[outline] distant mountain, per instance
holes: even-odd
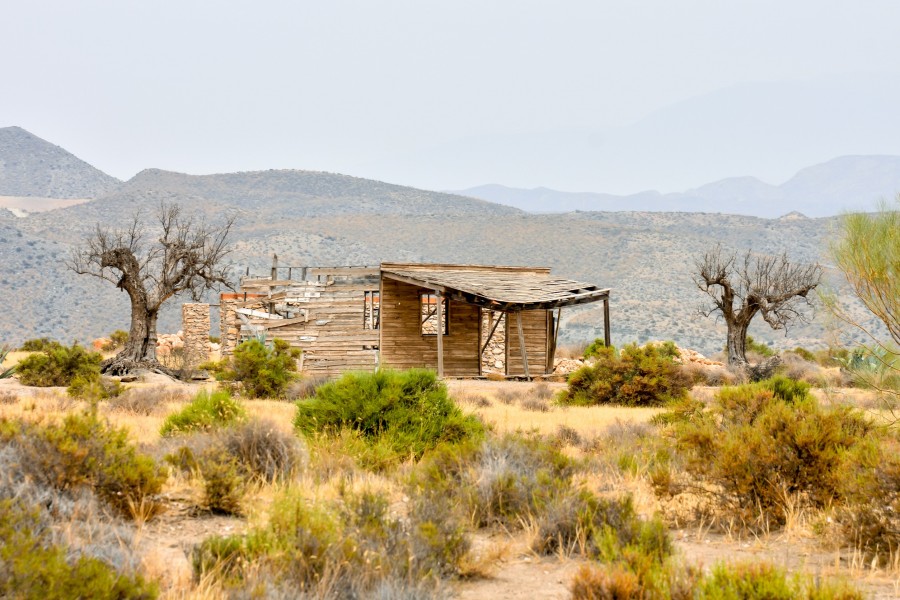
[[[97,169],[63,149],[48,142],[19,127],[0,128],[0,196],[70,199],[96,198],[114,190],[121,182]]]
[[[545,187],[568,190],[589,190],[627,195],[652,188],[666,193],[683,190],[728,177],[750,173],[775,184],[786,180],[801,168],[845,155],[900,155],[900,72],[876,72],[824,76],[819,78],[741,84],[703,94],[661,108],[626,126],[606,127],[587,122],[563,128],[528,132],[491,132],[433,144],[398,154],[387,153],[353,169],[354,173],[434,189],[464,189],[478,183],[499,182],[517,188]]]
[[[900,192],[900,156],[843,156],[802,170],[782,185],[771,185],[752,177],[728,178],[681,193],[662,194],[652,191],[623,196],[610,194],[563,192],[546,188],[518,189],[495,184],[480,186],[457,192],[466,195],[515,207],[531,212],[614,211],[695,212],[738,214],[774,219],[789,212],[798,212],[810,217],[834,216],[844,211],[872,210],[880,199],[893,200]]]

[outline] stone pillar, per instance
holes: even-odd
[[[182,310],[184,345],[184,369],[191,372],[209,359],[210,307],[207,303],[183,303]]]
[[[235,298],[233,299],[226,299],[224,293],[220,300],[220,349],[221,357],[223,358],[232,354],[237,346],[240,330],[240,325],[236,311],[239,300]]]

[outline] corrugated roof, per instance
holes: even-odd
[[[525,310],[554,308],[592,302],[608,297],[610,289],[602,289],[594,285],[552,276],[548,268],[433,264],[383,263],[381,267],[382,273],[386,277],[446,293],[450,296],[469,302],[501,309]]]

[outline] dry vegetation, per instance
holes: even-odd
[[[869,477],[866,464],[828,455],[819,463],[834,478],[825,498],[820,476],[792,489],[787,480],[748,504],[710,471],[728,446],[707,447],[697,441],[704,426],[728,422],[730,405],[719,387],[701,386],[665,407],[571,406],[559,402],[566,384],[549,382],[449,381],[447,387],[457,407],[442,404],[441,386],[417,375],[417,402],[434,402],[456,434],[407,441],[424,444],[412,457],[394,442],[416,431],[409,405],[382,405],[395,425],[368,427],[339,419],[324,429],[316,412],[369,384],[365,377],[348,388],[295,384],[287,392],[307,407],[300,414],[292,401],[221,397],[218,404],[196,398],[214,398],[214,385],[180,384],[151,377],[96,405],[97,422],[127,432],[128,445],[165,472],[162,488],[117,509],[108,500],[108,478],[78,475],[74,463],[63,469],[72,485],[23,484],[9,467],[0,486],[0,508],[18,519],[33,505],[44,536],[38,544],[67,558],[68,566],[42,558],[72,578],[98,561],[128,585],[117,597],[210,598],[253,597],[568,598],[708,597],[711,589],[738,582],[787,595],[745,597],[890,598],[900,593],[900,557],[894,510],[899,475],[896,432],[883,425],[890,416],[869,391],[833,387],[812,363],[803,366],[804,378],[823,384],[811,392],[809,414],[844,427],[843,456],[885,452]],[[39,432],[91,411],[91,401],[73,399],[64,388],[27,388],[9,379],[0,381],[0,458],[12,466],[26,445],[9,428]],[[172,431],[164,426],[179,415],[201,427]],[[764,407],[773,395],[761,391],[740,405]],[[689,416],[718,411],[725,415],[707,423]],[[466,415],[476,415],[487,429],[474,428]],[[408,389],[388,379],[382,389]],[[849,418],[850,405],[869,410]],[[112,597],[99,587],[91,595]],[[12,514],[8,499],[21,504]],[[739,441],[749,445],[747,428]],[[198,409],[215,416],[197,418]]]

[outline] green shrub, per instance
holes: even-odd
[[[272,348],[267,347],[263,341],[256,339],[250,339],[237,346],[230,360],[224,360],[218,363],[205,363],[199,367],[214,372],[218,380],[240,382],[244,393],[249,397],[260,398],[283,398],[287,391],[288,386],[296,377],[297,366],[296,362],[300,355],[300,350],[289,346],[284,340],[274,339]]]
[[[616,404],[631,406],[658,406],[684,395],[691,383],[687,374],[674,362],[675,346],[670,342],[662,345],[650,344],[640,347],[632,344],[624,347],[618,355],[611,349],[601,348],[595,363],[581,368],[569,376],[567,389],[558,396],[561,403],[579,405]]]
[[[597,337],[594,341],[587,345],[582,355],[585,360],[592,358],[600,358],[605,356],[609,353],[614,353],[615,350],[613,346],[607,347],[604,340]]]
[[[238,461],[220,445],[215,445],[206,450],[197,462],[198,470],[203,479],[204,491],[202,506],[214,513],[237,515],[241,514],[241,503],[246,487],[246,480],[242,473]]]
[[[10,500],[0,500],[0,597],[48,600],[67,600],[71,598],[83,598],[121,600],[150,600],[158,596],[157,585],[146,581],[139,575],[133,575],[116,572],[110,565],[96,558],[81,555],[69,560],[67,549],[52,543],[46,530],[40,524],[35,511],[31,511]]]
[[[818,363],[817,355],[805,348],[801,347],[797,347],[792,350],[792,352],[808,362]]]
[[[129,337],[129,332],[122,330],[116,330],[112,333],[111,333],[108,339],[100,349],[104,352],[112,352],[120,348],[124,347],[127,342]]]
[[[119,381],[108,377],[86,378],[82,375],[77,375],[72,381],[67,390],[68,395],[72,397],[91,401],[104,400],[115,398],[121,395],[126,390]]]
[[[139,453],[128,439],[127,430],[117,428],[99,419],[95,411],[67,415],[62,423],[41,425],[23,424],[8,428],[3,436],[17,446],[34,480],[61,490],[71,490],[81,486],[89,487],[120,514],[130,518],[150,518],[162,508],[152,497],[159,493],[167,476],[166,470],[158,466],[150,456]]]
[[[621,561],[607,566],[583,565],[576,574],[570,586],[573,600],[822,600],[861,600],[865,597],[860,591],[845,583],[800,576],[788,577],[783,570],[765,563],[750,563],[731,565],[724,563],[716,564],[707,576],[699,569],[671,563],[658,563],[648,567],[626,561]]]
[[[37,338],[26,340],[19,349],[20,351],[29,352],[43,352],[43,351],[61,346],[59,342],[50,339],[46,337]]]
[[[337,380],[318,387],[313,398],[297,401],[297,414],[294,421],[295,427],[307,437],[314,437],[319,434],[330,436],[339,435],[344,428],[358,433],[370,447],[379,450],[368,465],[375,468],[383,468],[411,457],[418,459],[428,450],[442,443],[458,443],[483,436],[483,427],[476,417],[464,415],[455,403],[449,398],[446,387],[432,371],[412,370],[401,372],[383,370],[375,373],[349,373]]]
[[[165,420],[160,430],[161,436],[166,436],[201,431],[208,431],[214,428],[231,425],[244,419],[246,413],[240,402],[232,398],[229,392],[223,390],[212,392],[203,390],[184,408],[180,412],[169,415]]]
[[[801,577],[788,578],[785,572],[777,567],[764,563],[755,563],[731,565],[722,563],[715,565],[711,573],[698,582],[695,597],[699,600],[791,600],[799,599],[818,600],[862,600],[865,595],[848,585],[830,582],[813,582]]]
[[[71,347],[66,347],[52,342],[40,351],[25,358],[18,364],[17,369],[19,380],[24,385],[41,387],[58,386],[70,386],[77,377],[86,382],[100,381],[100,365],[102,358],[100,354],[91,352],[76,344]]]
[[[679,455],[684,459],[686,470],[690,477],[701,482],[695,489],[706,489],[718,500],[723,510],[732,511],[749,525],[754,522],[784,523],[786,504],[796,497],[814,507],[824,507],[842,498],[844,463],[864,446],[873,442],[874,427],[859,412],[844,406],[823,409],[807,392],[808,387],[780,379],[721,389],[708,411],[696,405],[677,414],[670,414]]]

